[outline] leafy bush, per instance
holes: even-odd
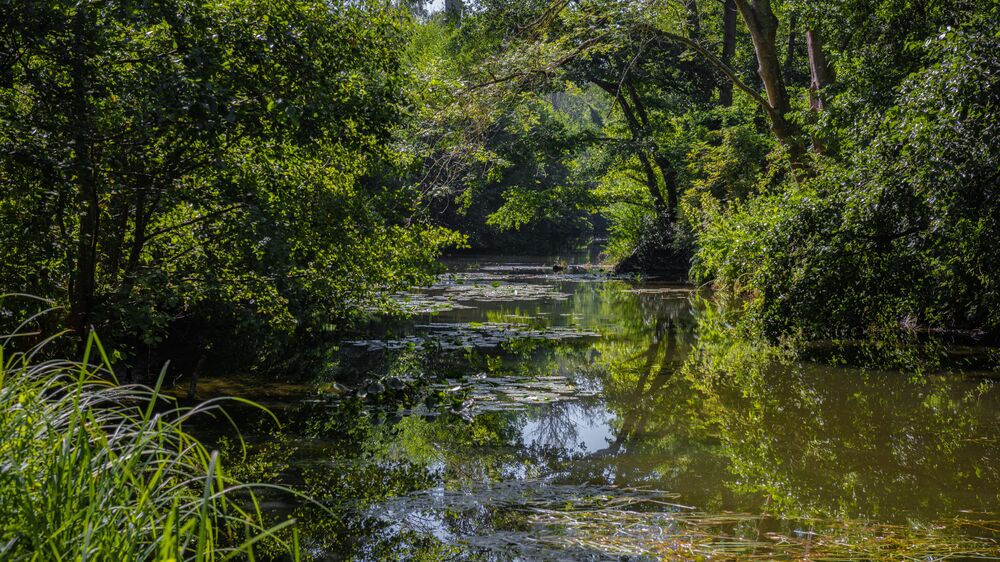
[[[934,63],[909,77],[899,89],[897,103],[880,121],[841,133],[852,138],[848,146],[864,146],[839,161],[819,161],[815,177],[736,205],[709,209],[711,217],[700,232],[696,272],[704,279],[715,279],[720,286],[745,296],[748,319],[772,339],[793,334],[811,338],[875,335],[904,328],[923,327],[997,332],[1000,328],[1000,209],[1000,38],[995,21],[985,19],[960,29],[947,30],[926,45]]]

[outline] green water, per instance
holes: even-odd
[[[717,317],[695,298],[693,288],[613,279],[582,267],[553,273],[550,260],[473,258],[453,261],[437,286],[405,297],[415,317],[375,322],[346,341],[326,369],[306,384],[258,385],[237,390],[274,408],[286,425],[279,433],[267,424],[250,424],[251,461],[243,467],[250,477],[276,478],[316,497],[326,510],[289,498],[265,494],[266,506],[276,517],[299,517],[307,552],[321,560],[623,560],[712,558],[879,559],[998,556],[1000,493],[1000,394],[995,374],[977,367],[888,371],[787,360],[719,334]],[[204,391],[227,390],[223,381]]]

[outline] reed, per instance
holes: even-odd
[[[155,387],[116,384],[108,358],[96,337],[89,338],[81,361],[39,360],[41,345],[26,352],[11,352],[11,337],[0,338],[0,559],[14,561],[52,560],[179,561],[255,560],[254,548],[265,540],[272,549],[276,543],[293,560],[298,560],[298,538],[290,519],[276,526],[265,526],[253,490],[257,486],[237,482],[227,476],[217,456],[183,428],[194,415],[224,415],[217,400],[191,408],[180,408],[160,391],[163,374]]]

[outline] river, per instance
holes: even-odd
[[[471,257],[451,259],[437,285],[400,297],[414,316],[370,323],[332,351],[327,366],[306,382],[240,385],[223,379],[203,383],[201,395],[232,392],[263,402],[283,420],[283,429],[237,408],[253,454],[236,471],[250,478],[277,479],[313,496],[324,507],[264,492],[265,506],[273,515],[298,517],[306,550],[321,560],[532,560],[763,559],[856,559],[1000,556],[1000,393],[996,373],[982,367],[982,350],[949,350],[950,356],[976,357],[963,366],[892,370],[856,367],[839,355],[821,363],[792,358],[728,338],[719,314],[691,287],[612,278],[586,265],[590,256],[570,256],[563,270],[553,271],[553,259]]]

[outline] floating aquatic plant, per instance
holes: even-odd
[[[400,338],[352,340],[344,341],[344,345],[363,348],[369,351],[394,350],[404,349],[412,346],[419,347],[431,346],[444,350],[453,350],[469,348],[495,348],[506,342],[519,339],[563,340],[601,336],[600,334],[570,327],[556,326],[545,328],[532,328],[526,325],[509,323],[442,323],[419,324],[415,326],[421,333]]]

